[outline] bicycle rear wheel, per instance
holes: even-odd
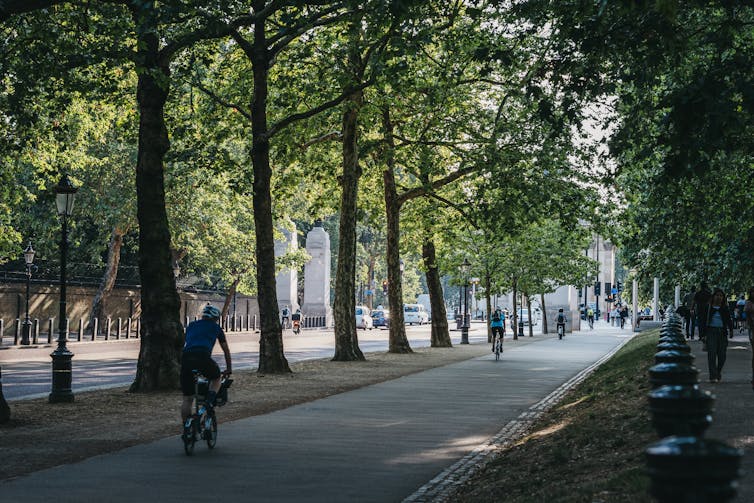
[[[205,437],[207,445],[210,449],[214,448],[216,443],[217,437],[217,423],[216,418],[213,412],[212,415],[206,420],[208,424],[205,424]]]
[[[197,438],[198,432],[198,427],[196,419],[193,417],[188,420],[189,423],[188,426],[184,427],[184,433],[182,437],[184,444],[184,448],[186,455],[192,455]]]

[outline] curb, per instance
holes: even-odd
[[[459,487],[470,479],[492,461],[506,448],[525,435],[539,418],[561,400],[565,394],[588,377],[595,370],[633,339],[633,335],[623,341],[611,351],[564,383],[554,391],[522,413],[515,419],[506,424],[497,434],[484,443],[479,445],[468,454],[433,478],[411,495],[404,499],[402,503],[427,503],[450,502]]]

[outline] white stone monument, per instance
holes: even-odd
[[[330,304],[330,283],[331,253],[329,236],[322,226],[319,220],[307,235],[306,242],[306,250],[312,259],[305,264],[304,291],[304,302],[302,308],[303,315],[310,320],[314,318],[323,318],[326,326],[331,326],[332,318],[332,310]]]
[[[279,312],[282,311],[283,307],[288,306],[292,314],[299,307],[298,300],[298,272],[294,269],[282,270],[277,274],[276,279],[278,306]],[[282,232],[285,237],[285,241],[275,241],[274,252],[276,258],[284,255],[290,251],[294,251],[298,249],[298,242],[296,233],[283,229]]]

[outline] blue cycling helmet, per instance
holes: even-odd
[[[219,319],[221,313],[219,309],[211,304],[207,304],[202,311],[202,317],[212,319]]]

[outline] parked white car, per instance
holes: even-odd
[[[367,329],[373,329],[373,320],[370,314],[369,308],[365,306],[356,306],[355,312],[356,324],[356,328]]]
[[[429,316],[423,304],[404,304],[404,323],[411,325],[416,324],[420,325],[428,323],[429,319]]]

